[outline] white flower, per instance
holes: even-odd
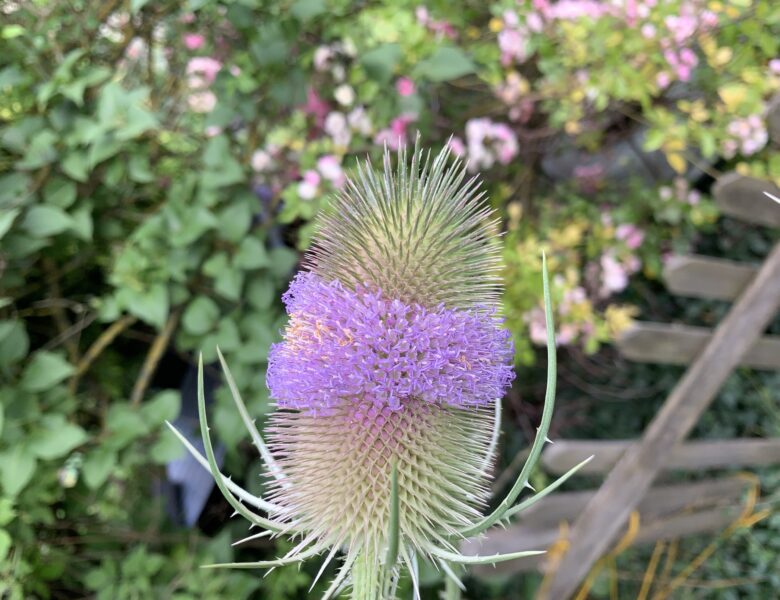
[[[355,99],[355,93],[353,89],[350,85],[346,84],[342,84],[336,88],[334,93],[334,97],[338,103],[344,106],[350,106],[354,103]]]

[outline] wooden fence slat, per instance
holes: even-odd
[[[716,329],[714,334],[687,370],[647,428],[640,442],[631,446],[622,456],[575,522],[569,536],[570,544],[553,573],[550,588],[538,597],[559,600],[570,598],[596,562],[613,544],[625,526],[632,511],[636,508],[677,445],[688,435],[727,379],[763,332],[780,307],[780,242],[772,250],[755,277]]]
[[[663,466],[664,470],[695,470],[745,466],[755,467],[776,464],[780,464],[780,438],[762,439],[697,440],[682,444],[674,448]],[[583,474],[603,474],[611,470],[628,448],[635,442],[630,440],[558,440],[553,444],[547,447],[542,455],[541,462],[546,471],[555,474],[562,474],[591,455],[595,457],[579,471]]]
[[[638,507],[643,519],[648,520],[667,516],[683,510],[699,509],[707,507],[735,505],[739,500],[751,481],[747,478],[736,474],[689,483],[681,483],[661,485],[651,488]],[[572,522],[595,493],[595,489],[578,491],[554,493],[517,515],[516,524],[537,528],[556,527],[563,521]]]
[[[640,515],[640,529],[634,543],[648,543],[663,539],[674,539],[688,535],[720,531],[730,524],[739,512],[740,499],[750,483],[743,477],[725,477],[691,484],[678,484],[651,488],[638,507]],[[466,540],[461,546],[461,551],[468,555],[483,555],[548,548],[560,537],[560,522],[571,522],[596,491],[553,493],[543,503],[521,513],[519,521],[506,529],[495,529],[480,538]],[[489,566],[474,567],[473,571],[480,576],[526,572],[536,569],[546,557],[540,556]]]
[[[715,200],[722,213],[747,222],[773,227],[780,227],[780,205],[764,196],[764,192],[768,192],[780,198],[780,188],[768,181],[741,175],[735,172],[731,172],[719,178],[713,187],[712,193]]]
[[[647,322],[636,322],[618,337],[616,344],[621,354],[629,360],[648,363],[685,365],[692,362],[703,350],[712,338],[712,331],[706,328],[675,324]],[[757,340],[739,362],[739,366],[765,370],[780,370],[780,336],[764,336]]]
[[[750,282],[758,271],[758,267],[734,261],[695,255],[673,256],[665,266],[663,272],[663,280],[668,290],[674,294],[691,297],[721,300],[734,300]]]

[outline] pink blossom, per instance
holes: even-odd
[[[544,24],[542,18],[539,13],[535,12],[530,12],[526,17],[526,25],[530,31],[535,33],[539,33],[543,30]]]
[[[321,179],[320,175],[314,170],[307,170],[303,175],[302,179],[297,188],[298,194],[302,199],[309,200],[313,199],[317,194],[319,190],[319,186]]]
[[[468,120],[466,127],[466,133],[468,153],[469,169],[475,171],[481,168],[491,168],[497,160],[502,164],[507,164],[517,155],[519,148],[515,134],[508,125],[501,123],[496,123],[486,118]]]
[[[632,224],[621,224],[616,228],[615,237],[619,240],[624,241],[626,245],[629,249],[634,250],[640,247],[644,239],[645,235],[644,231]]]
[[[772,73],[776,75],[780,75],[780,58],[776,58],[769,61],[769,68]]]
[[[317,168],[322,177],[328,180],[337,188],[341,188],[344,184],[346,179],[339,160],[335,155],[324,155],[317,160]]]
[[[466,154],[466,149],[462,139],[456,136],[452,136],[449,140],[447,144],[454,155],[458,157],[462,157]]]
[[[273,160],[270,154],[264,150],[258,150],[253,153],[251,160],[251,167],[256,172],[264,172],[270,169],[273,165]]]
[[[202,77],[206,85],[210,85],[215,79],[222,66],[221,62],[211,57],[195,57],[189,60],[186,69],[187,75],[193,75]]]
[[[330,60],[334,55],[334,51],[328,46],[320,46],[315,51],[313,61],[314,66],[316,71],[323,72],[328,68]]]
[[[404,114],[394,118],[391,122],[390,127],[379,131],[374,138],[374,143],[381,145],[386,144],[389,149],[396,150],[406,143],[407,131],[408,125],[416,120],[416,115]]]
[[[203,46],[205,42],[205,38],[203,35],[195,33],[188,33],[183,35],[183,40],[184,46],[189,50],[196,50]]]
[[[414,82],[410,79],[406,77],[400,77],[396,82],[395,86],[398,94],[403,97],[407,97],[412,95],[415,91],[415,86]]]
[[[322,127],[330,110],[329,105],[323,100],[320,97],[314,89],[310,87],[307,90],[307,100],[302,109],[305,114],[313,116],[318,127]]]
[[[501,61],[505,67],[515,61],[522,64],[527,58],[526,39],[519,30],[507,28],[498,33],[498,44],[502,54]]]
[[[223,130],[221,127],[215,125],[211,125],[205,128],[205,133],[206,137],[214,137],[221,134]]]
[[[347,147],[351,139],[351,133],[345,115],[337,111],[333,111],[327,115],[323,124],[324,129],[332,139],[335,145],[343,148]]]
[[[525,319],[529,326],[529,337],[532,342],[537,345],[545,345],[547,340],[546,327],[546,321],[544,311],[540,308],[536,307],[524,315]]]
[[[347,115],[347,120],[350,128],[362,135],[370,135],[373,130],[372,122],[364,107],[358,106]]]
[[[611,253],[604,253],[600,259],[601,273],[601,281],[600,296],[607,297],[613,293],[622,291],[628,284],[628,273],[625,267],[619,262],[615,258]]]
[[[641,28],[640,31],[643,37],[647,39],[651,39],[655,38],[656,32],[656,27],[650,23],[644,23]]]
[[[662,71],[657,74],[656,79],[656,83],[660,89],[664,89],[668,87],[671,83],[671,79],[669,75],[666,71]]]
[[[146,42],[140,37],[136,37],[131,40],[126,49],[125,53],[128,59],[133,60],[138,60],[141,56],[146,50],[147,46]]]
[[[193,93],[188,97],[188,103],[190,107],[194,112],[203,113],[207,113],[212,111],[216,105],[217,99],[213,92],[206,90]]]
[[[609,6],[596,0],[561,0],[551,6],[547,12],[548,18],[563,20],[573,20],[585,17],[593,19],[597,19],[613,11],[612,7]]]

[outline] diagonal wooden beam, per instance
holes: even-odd
[[[717,328],[709,342],[671,393],[639,442],[628,449],[580,515],[570,533],[570,547],[559,564],[545,598],[564,600],[572,596],[595,563],[609,549],[659,472],[668,460],[675,447],[687,436],[726,380],[780,308],[780,243],[777,243],[754,279]]]

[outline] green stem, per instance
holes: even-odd
[[[449,578],[450,577],[445,577],[445,588],[443,598],[445,600],[462,600],[461,591],[456,582]]]
[[[352,570],[352,576],[353,582],[351,600],[385,600],[383,597],[383,584],[382,567],[379,558],[372,552],[366,549],[356,560]]]

